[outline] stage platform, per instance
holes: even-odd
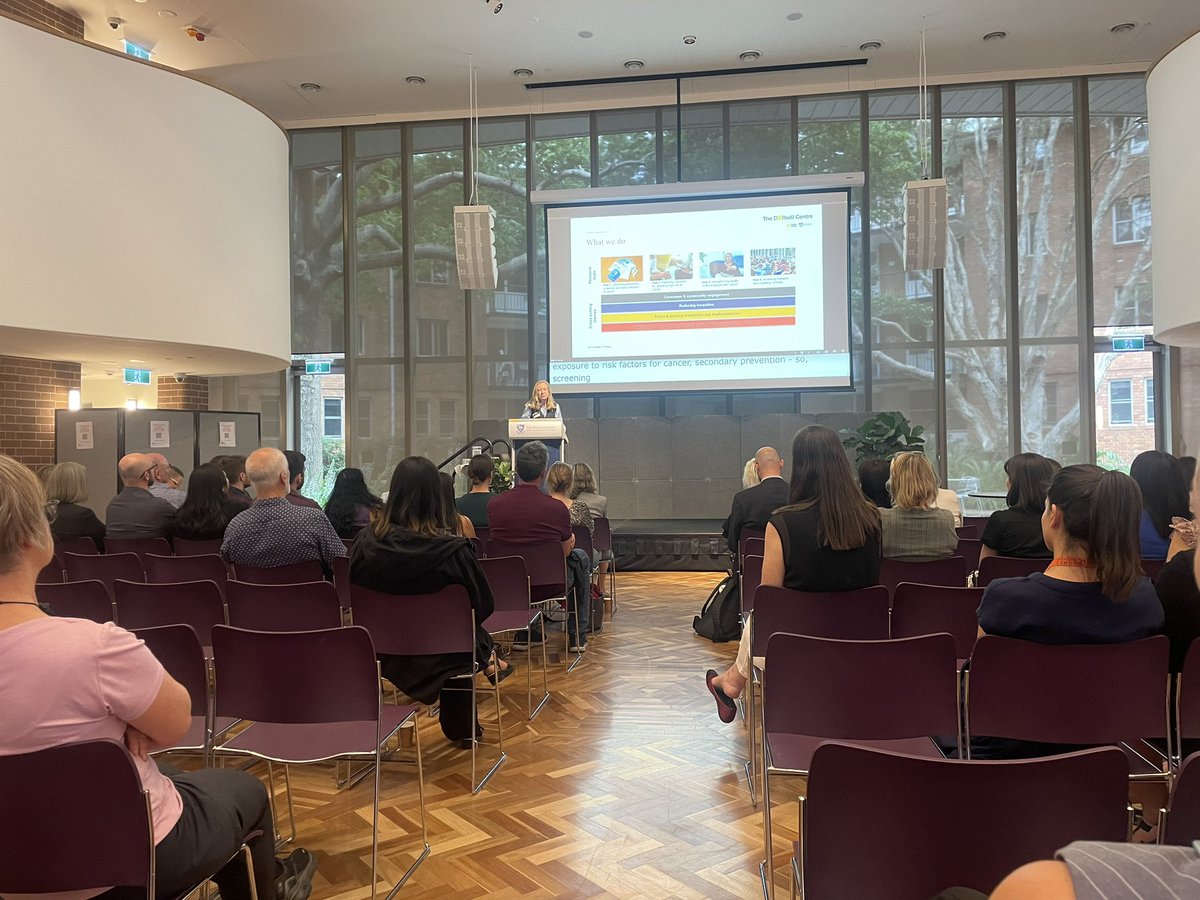
[[[724,571],[730,568],[730,558],[725,541],[721,534],[722,520],[698,519],[626,519],[612,522],[614,552],[618,571]]]

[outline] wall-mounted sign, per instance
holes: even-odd
[[[1114,337],[1112,341],[1112,348],[1114,352],[1130,352],[1143,351],[1145,348],[1145,335],[1134,335],[1132,336],[1126,336]]]
[[[151,385],[151,371],[138,369],[124,368],[124,383],[128,384]]]
[[[332,368],[332,360],[306,360],[305,365],[305,373],[308,375],[326,375],[331,374]]]

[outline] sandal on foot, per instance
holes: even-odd
[[[718,677],[718,671],[709,669],[706,673],[706,685],[717,701],[717,709],[720,720],[724,723],[731,723],[737,715],[737,707],[735,701],[726,695],[713,681]]]

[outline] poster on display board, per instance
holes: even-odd
[[[218,447],[231,448],[237,446],[236,431],[236,421],[220,421],[218,426],[219,434]]]
[[[75,423],[75,449],[80,450],[89,450],[94,448],[94,440],[93,425],[92,421],[81,421]]]
[[[149,444],[150,448],[170,448],[170,422],[163,420],[150,420],[150,433]]]

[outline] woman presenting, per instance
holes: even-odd
[[[564,419],[560,408],[556,403],[548,382],[542,379],[534,384],[530,400],[525,405],[522,411],[521,418],[529,419],[534,418],[555,418],[560,420]],[[562,443],[567,441],[564,422],[563,441],[551,440],[542,441],[546,444],[548,451],[548,460],[547,469],[556,462],[560,461],[562,456]]]

